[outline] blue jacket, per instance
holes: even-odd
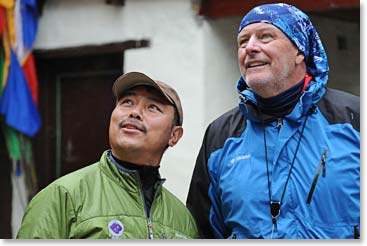
[[[256,112],[256,101],[250,89],[240,92],[243,99],[239,106],[226,113],[210,124],[207,129],[194,171],[186,204],[197,221],[202,238],[270,238],[273,226],[269,199],[279,202],[284,192],[279,214],[274,225],[272,238],[359,238],[360,218],[360,143],[359,120],[359,97],[333,89],[325,89],[323,84],[311,83],[308,89],[302,95],[291,113],[281,119],[273,119],[261,121],[267,117]],[[293,167],[290,173],[291,162],[295,158]],[[268,159],[268,177],[265,152]],[[265,151],[264,134],[266,139],[266,151]],[[307,117],[303,133],[301,131]],[[271,192],[271,198],[269,198],[269,188]]]

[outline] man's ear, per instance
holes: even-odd
[[[297,65],[300,64],[305,61],[305,59],[304,55],[300,52],[299,51],[296,57],[296,63]]]
[[[172,130],[170,138],[168,142],[168,145],[171,147],[175,146],[181,138],[183,134],[183,130],[182,126],[174,126]]]

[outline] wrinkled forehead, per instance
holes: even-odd
[[[270,23],[252,23],[246,26],[239,32],[237,37],[244,36],[242,35],[247,35],[252,33],[261,32],[265,32],[269,31],[272,32],[281,33],[283,34],[282,30],[281,30],[275,26]]]
[[[288,44],[298,50],[298,48],[294,42],[280,29],[273,25],[269,23],[253,23],[244,27],[238,35],[237,38],[238,45],[240,45],[241,41],[246,38],[246,39],[253,35],[265,34],[271,34],[271,35],[283,40]]]

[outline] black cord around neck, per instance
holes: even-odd
[[[280,208],[282,204],[286,190],[288,183],[294,164],[298,151],[300,144],[304,131],[307,120],[310,114],[314,113],[316,107],[312,106],[309,111],[306,117],[302,127],[301,131],[294,154],[291,164],[283,190],[280,202],[276,202],[272,201],[272,195],[270,183],[269,167],[268,160],[267,152],[266,135],[266,130],[264,126],[264,122],[263,120],[264,138],[265,158],[266,162],[266,166],[268,185],[268,189],[269,201],[270,211],[272,218],[272,223],[276,225],[276,220],[280,213]]]

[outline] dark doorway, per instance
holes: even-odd
[[[42,117],[42,127],[34,140],[34,156],[39,185],[40,189],[46,186],[55,179],[63,175],[97,161],[104,150],[108,149],[108,126],[110,114],[114,105],[113,95],[111,88],[114,81],[123,71],[123,52],[117,54],[97,55],[84,55],[80,57],[74,57],[55,59],[44,59],[36,57],[39,77],[39,107]]]
[[[88,74],[78,74],[61,76],[56,80],[57,86],[56,95],[56,105],[55,110],[60,116],[56,121],[56,176],[60,176],[81,168],[85,166],[98,161],[103,151],[109,148],[108,135],[109,119],[115,103],[113,97],[111,88],[114,81],[122,72],[116,73],[112,71],[98,73],[92,72]]]

